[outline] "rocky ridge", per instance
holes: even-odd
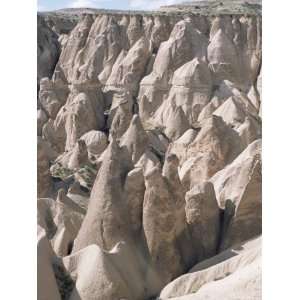
[[[260,252],[261,216],[261,16],[257,5],[225,1],[223,6],[236,8],[228,12],[211,8],[221,5],[210,1],[197,9],[190,4],[162,9],[156,12],[119,12],[88,9],[38,14],[38,111],[37,115],[38,155],[38,299],[108,299],[215,299],[216,295],[229,300],[236,294],[241,300],[246,293],[254,299],[260,299]],[[238,8],[251,6],[251,10],[242,11]]]

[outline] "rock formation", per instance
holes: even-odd
[[[132,162],[135,164],[140,158],[147,148],[148,144],[148,137],[146,132],[145,132],[138,115],[134,115],[132,118],[131,122],[127,130],[123,135],[120,142],[120,146],[126,148],[128,152],[131,156]]]
[[[220,207],[224,208],[225,217],[233,205],[234,209],[234,214],[228,213],[232,216],[223,232],[222,242],[221,246],[226,248],[237,243],[241,242],[243,238],[249,239],[261,234],[261,222],[262,204],[261,200],[262,195],[261,178],[261,141],[257,140],[252,143],[228,166],[214,175],[211,180],[214,185],[217,197]]]
[[[54,260],[55,255],[53,251],[47,238],[44,230],[38,226],[37,247],[37,271],[39,275],[37,278],[37,295],[38,299],[45,300],[60,300],[61,298],[57,284],[52,264],[53,258]]]
[[[45,77],[51,77],[59,57],[60,49],[58,38],[57,34],[50,29],[47,25],[44,18],[38,15],[37,18],[37,66],[38,68],[37,72],[37,76],[38,86],[41,79]]]
[[[200,181],[207,180],[234,159],[241,150],[241,146],[240,139],[236,131],[226,124],[222,118],[214,115],[202,122],[202,127],[195,138],[187,147],[185,156],[179,173],[182,181],[186,186],[191,187]]]
[[[53,187],[53,183],[51,178],[50,169],[50,158],[45,141],[38,139],[37,146],[37,188],[38,186],[37,192],[37,196],[40,197],[45,197],[51,194],[51,191]]]
[[[207,258],[213,256],[217,253],[218,243],[220,231],[220,212],[217,201],[215,197],[214,188],[212,184],[208,182],[204,182],[202,185],[198,185],[186,193],[186,209],[187,223],[191,233],[193,243],[197,253],[197,256],[201,259]]]
[[[168,282],[173,278],[183,272],[184,267],[176,241],[177,237],[181,232],[180,228],[184,225],[181,220],[176,218],[177,214],[184,210],[184,206],[177,202],[175,197],[172,197],[171,191],[168,187],[166,178],[161,173],[161,169],[157,166],[152,169],[145,177],[145,183],[146,187],[144,199],[143,216],[143,226],[151,260],[157,271],[160,280],[164,283]]]
[[[237,299],[243,299],[250,296],[254,299],[261,299],[261,282],[260,267],[261,251],[260,238],[252,240],[242,243],[196,265],[186,274],[178,278],[169,284],[161,291],[159,299],[212,299],[215,297],[220,297],[223,299],[235,299],[231,297],[240,297]],[[236,281],[239,276],[238,285]]]
[[[120,241],[125,241],[130,240],[130,231],[128,209],[125,205],[124,192],[124,187],[125,179],[128,171],[124,166],[122,159],[130,159],[130,157],[122,154],[122,149],[118,146],[116,141],[112,140],[105,154],[105,158],[98,172],[93,188],[87,214],[85,218],[75,242],[75,251],[92,244],[97,244],[105,250],[110,250]]]
[[[255,1],[216,1],[194,2],[164,7],[157,11],[140,12],[112,11],[93,9],[69,9],[38,14],[38,57],[37,142],[38,300],[93,300],[205,299],[261,299],[260,248],[262,198],[261,193],[261,59],[261,5]]]

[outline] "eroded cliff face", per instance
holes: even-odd
[[[50,29],[46,23],[44,18],[38,15],[37,18],[37,78],[38,86],[41,79],[45,77],[49,77],[51,78],[59,56],[59,48],[58,35]]]
[[[202,286],[218,278],[217,272],[212,270],[204,282],[201,272],[180,279],[163,289],[165,285],[186,272],[195,265],[218,254],[225,257],[231,247],[261,235],[261,85],[261,14],[231,14],[205,15],[200,12],[171,13],[161,12],[146,13],[88,12],[71,21],[42,16],[38,17],[38,87],[38,183],[39,263],[44,265],[39,271],[45,277],[47,272],[57,279],[51,281],[51,299],[149,299],[160,294],[161,299],[187,295],[199,291],[199,300],[213,292],[208,288],[202,290]],[[233,269],[228,260],[228,268],[235,272],[237,263],[248,268],[242,273],[245,286],[253,277],[253,264],[259,262],[258,250],[243,253]],[[39,299],[48,299],[43,281],[39,287]],[[218,257],[208,265],[221,270]],[[188,280],[193,280],[195,287],[191,292]],[[230,283],[236,280],[223,272]],[[257,281],[248,292],[259,287]],[[235,288],[233,284],[233,290],[228,291],[228,300]],[[259,292],[253,294],[254,299],[259,299]],[[240,284],[237,289],[243,291]]]

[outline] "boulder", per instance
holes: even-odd
[[[80,137],[80,140],[84,141],[86,145],[88,151],[89,157],[92,156],[98,157],[103,153],[106,148],[108,144],[108,140],[107,137],[104,132],[96,130],[91,130]]]
[[[78,140],[73,150],[72,151],[68,164],[68,168],[71,169],[75,169],[79,168],[84,165],[88,163],[88,154],[87,147],[84,141],[85,140]]]

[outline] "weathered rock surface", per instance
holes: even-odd
[[[182,229],[182,222],[176,218],[176,215],[181,212],[176,210],[178,206],[183,211],[184,207],[173,198],[168,188],[166,178],[162,176],[160,167],[155,167],[146,175],[145,180],[146,189],[145,191],[143,213],[143,226],[148,249],[153,264],[162,283],[166,283],[183,272],[184,267],[176,241],[178,235]]]
[[[140,237],[141,231],[143,227],[142,225],[143,203],[144,196],[145,190],[145,182],[142,168],[138,167],[129,172],[127,176],[124,188],[125,198],[127,208],[128,207],[130,223],[134,235]]]
[[[120,243],[116,247],[109,252],[103,251],[96,245],[91,245],[63,259],[64,266],[76,282],[75,287],[72,292],[69,299],[77,300],[104,299],[138,299],[134,293],[140,280],[138,277],[138,271],[134,259],[130,256],[130,252],[123,248],[127,246]],[[131,281],[134,285],[134,289],[131,290],[129,284]],[[124,274],[120,274],[120,270],[124,270]],[[128,267],[132,267],[132,271],[130,272]],[[138,279],[135,283],[133,281]]]
[[[214,115],[209,118],[205,119],[199,132],[193,141],[187,146],[185,155],[180,171],[180,177],[185,186],[192,187],[196,184],[207,180],[226,165],[232,161],[241,151],[241,147],[240,138],[235,130],[226,124],[221,117],[215,116]]]
[[[86,211],[84,209],[67,197],[64,190],[59,190],[57,199],[56,200],[56,214],[54,218],[54,223],[56,224],[57,230],[52,240],[53,249],[58,256],[64,256],[70,253],[72,249],[74,240],[76,237],[83,221]]]
[[[251,1],[204,1],[163,8],[159,11],[139,12],[108,11],[93,9],[72,9],[38,14],[38,94],[37,109],[38,161],[37,165],[38,193],[38,299],[106,300],[186,299],[260,299],[259,238],[253,241],[244,242],[261,234],[261,19],[260,5]]]
[[[142,79],[141,84],[139,98],[141,102],[141,117],[144,121],[148,120],[163,102],[164,98],[168,96],[168,93],[171,87],[172,79],[175,71],[189,61],[193,60],[195,58],[205,61],[207,54],[207,38],[193,26],[191,22],[187,20],[183,20],[176,24],[173,29],[168,40],[162,43],[159,49],[154,62],[152,72]],[[181,71],[179,70],[174,82],[174,89],[176,89],[176,83],[182,84],[182,78],[178,78]],[[187,65],[185,68],[187,72],[193,73],[194,68],[192,63],[192,66]],[[191,88],[193,87],[192,83],[187,83],[188,85],[192,85]],[[205,84],[208,79],[205,77]],[[192,67],[192,71],[188,69]],[[192,78],[193,74],[190,75]]]
[[[60,189],[56,201],[50,198],[42,198],[38,200],[38,224],[45,232],[49,240],[56,255],[61,256],[68,255],[72,249],[74,240],[77,235],[80,228],[86,212],[86,210],[68,197],[63,189]]]
[[[46,77],[41,79],[40,82],[39,103],[41,107],[44,111],[48,117],[54,120],[56,117],[60,108],[65,104],[69,91],[64,79],[59,78],[61,72],[57,70],[53,76],[53,80],[50,80]]]
[[[116,139],[120,139],[124,133],[125,133],[129,126],[133,115],[134,114],[133,103],[132,95],[129,93],[119,95],[113,99],[111,104],[110,111],[107,122],[107,126],[109,129],[110,136]]]
[[[52,263],[54,259],[55,255],[46,236],[44,229],[38,226],[37,247],[37,270],[38,274],[37,279],[37,295],[38,299],[45,300],[61,300],[61,298],[58,287],[56,281]]]
[[[38,15],[37,18],[37,76],[38,86],[40,80],[45,77],[51,77],[53,73],[54,69],[59,57],[60,49],[58,38],[57,34],[50,29],[47,25],[43,17]]]
[[[81,227],[78,235],[74,244],[74,252],[93,244],[98,244],[103,250],[110,250],[120,241],[130,241],[130,231],[128,209],[125,205],[124,192],[124,182],[129,169],[124,168],[124,163],[121,158],[130,159],[129,155],[125,151],[125,156],[123,150],[118,146],[116,141],[112,140],[106,153],[105,158],[101,166],[94,184],[86,217]]]
[[[133,163],[135,164],[146,150],[148,146],[148,137],[146,132],[145,131],[138,115],[134,115],[132,118],[131,122],[127,130],[122,137],[120,141],[120,146],[126,148],[131,157]]]
[[[262,195],[261,170],[261,140],[257,140],[251,144],[228,166],[213,176],[211,180],[214,185],[218,201],[221,207],[225,208],[224,215],[224,219],[228,216],[229,220],[224,228],[221,247],[226,248],[237,243],[241,242],[244,238],[249,239],[261,234]]]
[[[202,262],[190,270],[190,272],[178,278],[166,286],[160,294],[159,299],[214,299],[215,295],[219,296],[223,299],[234,299],[233,297],[241,297],[236,299],[243,299],[247,297],[253,297],[253,299],[261,299],[261,277],[260,273],[261,245],[261,240],[258,238],[242,244],[220,253],[216,256]]]
[[[208,47],[208,58],[211,69],[214,75],[215,81],[216,83],[224,79],[235,81],[239,80],[241,76],[241,68],[237,59],[237,51],[233,43],[221,27],[213,36],[212,40]]]
[[[51,194],[52,189],[53,187],[53,183],[51,178],[50,169],[50,157],[48,152],[46,143],[42,140],[38,138],[37,147],[37,196],[40,197],[45,197]]]
[[[58,35],[68,35],[72,29],[76,26],[77,23],[79,18],[77,14],[69,14],[65,13],[61,10],[57,11],[51,12],[38,12],[38,15],[44,18],[45,21],[48,26],[49,27]]]
[[[103,153],[106,148],[108,144],[107,136],[106,136],[104,132],[99,131],[95,130],[91,130],[83,135],[80,139],[81,140],[85,142],[88,152],[89,156],[93,156],[98,157]]]
[[[201,185],[198,185],[186,193],[186,208],[185,206],[188,227],[191,233],[192,241],[198,257],[198,261],[216,255],[220,233],[220,210],[216,199],[213,185],[209,182],[205,182]]]

